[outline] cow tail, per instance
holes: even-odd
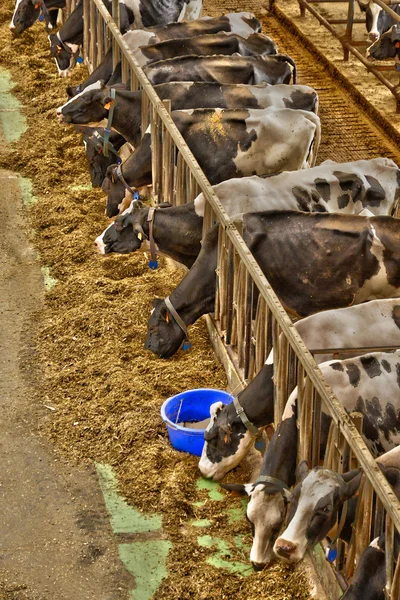
[[[293,68],[292,76],[293,82],[293,84],[296,84],[297,76],[297,72],[296,65],[294,61],[290,56],[286,55],[279,55],[281,60],[286,62],[290,64]]]

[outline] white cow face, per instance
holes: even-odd
[[[256,483],[254,484],[222,484],[222,487],[235,493],[241,495],[248,495],[250,499],[247,508],[247,512],[246,516],[252,527],[253,538],[253,542],[250,554],[250,559],[254,569],[258,571],[262,570],[274,557],[273,550],[273,546],[286,515],[286,509],[287,503],[291,496],[290,492],[284,489],[282,490],[275,485],[270,483]]]
[[[317,467],[309,471],[304,460],[299,466],[298,471],[302,480],[293,491],[293,499],[290,511],[290,521],[288,526],[275,543],[273,550],[278,557],[288,562],[295,563],[302,559],[307,549],[313,547],[325,537],[332,528],[336,522],[338,510],[346,500],[355,494],[359,486],[362,474],[359,470],[350,472],[343,477],[336,473],[327,469]]]

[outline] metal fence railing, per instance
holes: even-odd
[[[98,65],[111,43],[114,51],[114,65],[121,59],[123,82],[129,82],[131,90],[142,89],[142,134],[151,125],[152,144],[153,190],[157,201],[168,201],[179,204],[191,201],[202,191],[206,200],[204,231],[213,223],[219,223],[218,286],[215,310],[215,320],[220,334],[246,379],[250,380],[264,363],[269,350],[273,345],[276,380],[276,397],[275,422],[279,422],[288,394],[299,383],[299,413],[300,435],[299,459],[307,458],[312,466],[319,463],[319,430],[322,406],[332,417],[332,424],[330,448],[327,453],[333,466],[342,472],[355,463],[364,470],[369,496],[364,500],[371,510],[378,502],[382,512],[380,523],[387,528],[388,598],[398,600],[397,594],[400,578],[399,567],[395,573],[392,558],[393,540],[391,534],[395,528],[400,534],[400,504],[375,462],[352,420],[327,385],[313,358],[243,240],[240,231],[228,216],[171,118],[168,105],[160,100],[126,45],[114,21],[101,0],[84,0],[84,56],[90,70]],[[363,544],[353,542],[343,555],[343,563],[350,555],[348,570],[352,568],[371,532],[363,530]]]
[[[343,47],[343,51],[344,61],[348,61],[351,53],[366,67],[367,71],[372,73],[375,77],[389,89],[394,96],[396,101],[396,112],[400,112],[400,82],[395,84],[382,74],[386,71],[398,71],[395,62],[391,65],[379,65],[366,58],[358,49],[358,47],[366,47],[373,43],[366,41],[353,39],[353,25],[356,23],[365,23],[365,19],[358,19],[354,17],[355,0],[298,0],[300,8],[300,12],[301,16],[305,16],[307,10],[333,35],[340,41]],[[327,2],[343,4],[347,6],[347,14],[345,18],[325,18],[313,5]],[[400,23],[400,16],[391,9],[389,5],[399,4],[400,0],[374,0],[374,2],[393,18],[396,23]],[[344,33],[340,32],[334,25],[346,25]]]

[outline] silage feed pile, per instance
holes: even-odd
[[[104,215],[105,199],[102,190],[92,190],[80,137],[72,128],[58,124],[54,110],[66,100],[65,85],[82,81],[86,70],[80,66],[69,81],[58,78],[54,61],[50,58],[46,32],[42,24],[37,24],[19,38],[12,39],[8,29],[14,3],[9,1],[3,4],[0,19],[1,67],[10,71],[16,85],[13,92],[23,104],[29,128],[17,144],[0,150],[0,165],[31,179],[37,202],[29,211],[34,243],[39,252],[42,265],[47,267],[57,283],[46,295],[46,306],[41,316],[38,349],[42,377],[38,384],[36,403],[53,407],[39,423],[42,434],[51,438],[57,451],[67,460],[74,463],[91,462],[110,463],[116,471],[122,493],[141,511],[162,514],[164,535],[173,543],[168,558],[169,575],[155,596],[166,600],[237,598],[305,599],[310,596],[304,577],[279,564],[268,571],[244,577],[211,565],[206,560],[217,554],[229,565],[237,562],[251,570],[248,560],[251,538],[249,526],[243,518],[232,519],[232,509],[241,509],[241,500],[225,496],[223,500],[213,501],[207,490],[196,487],[199,476],[196,457],[172,450],[160,414],[160,405],[169,396],[187,389],[201,387],[226,388],[225,372],[215,359],[202,321],[191,328],[192,350],[165,361],[142,349],[153,297],[165,297],[179,282],[184,273],[167,269],[162,261],[157,272],[150,271],[142,254],[102,257],[95,253],[94,238],[110,223]],[[208,529],[191,526],[195,519],[209,519]],[[244,471],[240,469],[227,480],[239,480]],[[209,535],[212,542],[200,544],[198,537]]]

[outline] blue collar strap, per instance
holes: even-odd
[[[114,88],[110,88],[110,94],[112,99],[110,108],[109,109],[108,119],[107,126],[105,129],[104,141],[103,148],[103,152],[104,156],[108,157],[108,142],[111,131],[111,127],[114,113],[115,105],[115,94],[116,92]]]

